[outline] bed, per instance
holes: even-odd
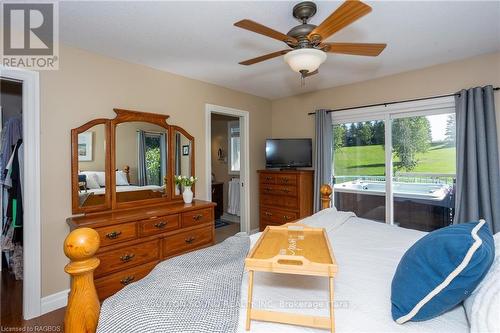
[[[330,239],[339,268],[335,281],[335,316],[336,332],[451,332],[456,333],[469,332],[469,325],[462,305],[434,319],[423,322],[410,322],[400,326],[392,320],[390,296],[392,276],[402,255],[415,241],[424,236],[425,232],[406,229],[356,217],[352,212],[339,212],[334,208],[327,208],[314,215],[297,222],[311,226],[325,228]],[[328,294],[328,282],[325,278],[306,276],[295,276],[258,272],[254,275],[253,307],[321,316],[327,316],[329,311]],[[71,327],[80,327],[82,332],[94,332],[99,314],[99,303],[91,300],[84,302],[80,299],[79,303],[85,305],[86,317],[81,314],[81,309],[76,305],[68,304],[67,314],[74,315]],[[289,332],[326,332],[326,330],[256,321],[252,321],[250,332],[256,333]],[[247,272],[242,278],[238,332],[245,332],[247,283]],[[331,191],[322,192],[324,207],[329,205]],[[88,290],[73,290],[74,282],[71,291],[82,297],[88,297]],[[255,244],[260,234],[250,236],[251,245]]]
[[[164,196],[164,186],[152,185],[148,185],[140,186],[131,184],[130,172],[130,168],[127,164],[122,170],[116,170],[116,192],[118,202],[132,201],[142,199],[158,198]],[[79,190],[78,194],[80,207],[86,207],[104,204],[105,200],[106,187],[105,186],[105,175],[104,171],[81,171],[78,176],[84,176],[85,180]],[[95,177],[95,187],[89,187],[87,181],[89,181],[91,177]]]
[[[299,222],[316,227],[324,227],[327,231],[340,270],[335,279],[335,314],[336,332],[469,332],[469,327],[464,308],[460,306],[449,312],[432,320],[417,323],[412,322],[401,325],[394,322],[391,317],[390,287],[393,274],[402,255],[415,241],[424,236],[425,232],[406,229],[356,217],[352,212],[339,212],[334,208],[329,208]],[[321,316],[328,316],[328,282],[326,278],[317,277],[295,276],[256,272],[254,278],[253,299],[255,308],[264,305],[268,309]],[[256,321],[251,321],[251,333],[290,332],[326,332],[326,330]],[[242,301],[239,322],[239,332],[245,332],[246,303]],[[245,273],[241,289],[242,299],[246,301],[247,287],[247,273]],[[261,233],[251,235],[252,246],[256,241]]]

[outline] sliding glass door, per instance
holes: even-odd
[[[346,122],[334,125],[333,129],[334,141],[333,145],[334,167],[333,171],[335,187],[334,195],[335,205],[338,209],[355,212],[357,216],[381,222],[386,221],[385,174],[385,124],[383,120],[377,120],[353,122]]]
[[[357,216],[406,228],[429,231],[451,224],[454,209],[455,153],[455,119],[453,99],[440,99],[384,107],[332,113],[333,131],[333,167],[334,199],[335,205],[339,210],[356,212]]]

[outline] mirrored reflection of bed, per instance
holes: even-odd
[[[168,171],[167,154],[168,147],[167,142],[168,133],[166,128],[153,124],[144,122],[135,121],[131,122],[126,122],[117,124],[115,132],[115,166],[124,166],[122,170],[116,170],[116,202],[124,202],[164,197],[165,193],[166,176]]]
[[[167,162],[167,130],[161,126],[144,122],[127,122],[116,125],[115,165],[123,167],[115,169],[116,202],[124,202],[164,197],[165,193],[165,187],[168,163]],[[106,151],[105,124],[97,124],[86,131],[78,134],[78,193],[79,207],[99,206],[105,204],[107,190],[106,189],[106,166]]]

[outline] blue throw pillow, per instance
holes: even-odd
[[[491,231],[483,219],[477,222],[454,225],[437,230],[428,234],[416,242],[403,256],[397,268],[392,281],[391,299],[392,305],[392,317],[397,323],[402,324],[408,321],[422,321],[436,317],[453,308],[469,296],[487,273],[494,259],[494,242]]]

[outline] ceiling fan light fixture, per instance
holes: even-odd
[[[309,48],[303,48],[290,51],[284,57],[285,62],[290,66],[292,70],[298,73],[301,73],[305,71],[309,72],[313,72],[318,69],[321,64],[326,60],[327,56],[325,52],[317,49]]]

